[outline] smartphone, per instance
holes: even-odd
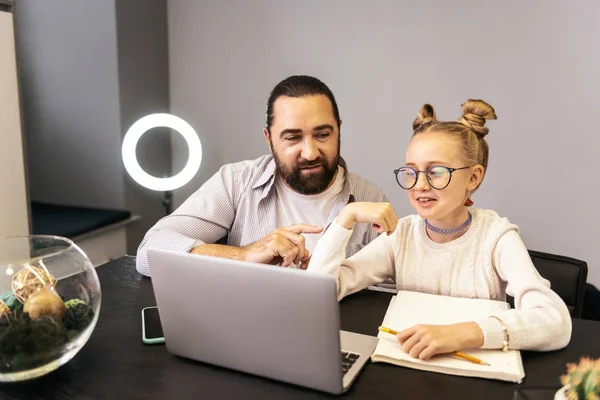
[[[163,331],[157,306],[151,307],[146,307],[142,309],[142,335],[143,343],[148,344],[160,344],[165,342]]]

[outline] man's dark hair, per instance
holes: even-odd
[[[330,89],[321,81],[315,77],[304,75],[295,75],[287,78],[282,81],[272,90],[268,99],[267,108],[266,128],[269,133],[273,122],[274,117],[273,104],[279,97],[284,96],[296,98],[315,95],[325,95],[330,101],[332,106],[334,117],[337,123],[339,129],[340,123],[340,119],[338,107],[334,96]]]

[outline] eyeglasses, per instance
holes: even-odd
[[[425,173],[427,181],[432,188],[438,190],[444,189],[450,184],[453,172],[473,167],[469,166],[458,168],[450,168],[442,166],[433,166],[424,171],[420,171],[410,167],[404,167],[394,170],[397,182],[399,186],[406,190],[412,189],[416,184],[420,173]]]

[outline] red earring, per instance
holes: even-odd
[[[466,201],[465,201],[464,205],[468,207],[473,205],[475,203],[469,198],[468,197]]]

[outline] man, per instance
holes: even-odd
[[[332,92],[323,82],[311,76],[291,76],[278,84],[270,94],[267,106],[267,120],[263,133],[271,154],[254,160],[225,165],[170,215],[160,220],[146,235],[139,247],[137,255],[137,270],[144,275],[150,275],[146,253],[147,248],[162,248],[269,264],[306,268],[311,253],[320,235],[348,202],[389,202],[383,192],[372,183],[348,171],[344,161],[340,157],[340,120],[338,107]],[[347,256],[354,254],[378,235],[370,225],[357,224],[347,247]]]

